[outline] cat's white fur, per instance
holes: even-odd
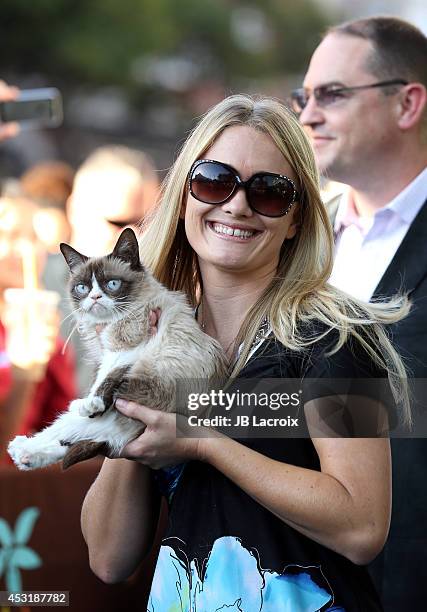
[[[168,388],[179,379],[206,381],[224,375],[226,362],[220,345],[201,330],[194,318],[193,311],[182,293],[169,291],[155,280],[146,269],[138,298],[127,302],[126,309],[118,310],[114,301],[103,292],[94,278],[92,278],[92,289],[86,298],[80,302],[78,313],[80,330],[87,338],[93,354],[97,355],[99,363],[96,379],[87,397],[72,401],[67,412],[63,413],[48,427],[31,437],[18,436],[8,445],[8,452],[19,469],[26,470],[42,467],[62,460],[69,448],[62,443],[72,444],[83,441],[108,442],[109,456],[119,456],[125,445],[140,434],[144,428],[142,422],[125,417],[113,407],[101,414],[105,407],[102,397],[96,396],[95,392],[111,372],[119,367],[130,366],[129,376],[145,375],[150,371]],[[148,317],[150,310],[161,309],[156,335],[150,335]],[[129,336],[131,345],[133,334],[137,336],[145,324],[147,334],[140,343],[126,348],[123,344],[123,339]],[[169,404],[158,408],[174,412],[177,405],[169,400]],[[95,327],[101,323],[106,324],[100,333],[96,333]],[[118,260],[113,262],[118,267],[130,265]],[[101,306],[93,306],[98,299]]]

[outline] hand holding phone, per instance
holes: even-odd
[[[4,102],[8,103],[9,102],[16,100],[19,95],[19,89],[15,87],[10,86],[6,83],[0,79],[0,105]],[[16,122],[0,123],[0,142],[9,138],[16,136],[19,131],[19,124]]]
[[[62,98],[58,89],[54,88],[40,88],[40,89],[20,90],[17,95],[11,98],[0,101],[0,124],[6,124],[11,122],[18,123],[20,127],[34,129],[52,127],[58,127],[63,121]]]

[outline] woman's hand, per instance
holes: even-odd
[[[185,417],[172,413],[167,413],[124,400],[118,399],[115,404],[118,411],[127,416],[140,421],[146,425],[145,431],[137,438],[126,445],[120,456],[126,458],[135,460],[154,469],[170,466],[190,460],[201,460],[199,447],[200,439],[193,437],[178,437],[182,431],[186,421]]]
[[[0,80],[0,102],[7,102],[11,101],[16,100],[19,94],[19,89],[15,87],[8,86],[4,81]],[[19,124],[15,122],[8,122],[0,125],[0,142],[9,138],[16,136],[19,132]]]
[[[149,334],[154,337],[157,333],[158,329],[158,324],[161,314],[161,308],[157,308],[155,309],[150,310],[149,315]]]

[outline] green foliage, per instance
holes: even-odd
[[[310,0],[244,0],[33,0],[2,0],[2,16],[0,22],[0,35],[2,43],[0,70],[7,73],[39,72],[63,79],[72,84],[117,84],[131,89],[142,86],[134,83],[131,69],[134,61],[142,57],[163,57],[184,56],[196,62],[199,56],[203,59],[202,78],[209,78],[213,73],[228,85],[238,78],[268,77],[303,70],[320,32],[325,26],[325,18]],[[253,53],[247,45],[239,45],[232,28],[233,10],[250,7],[260,11],[270,33],[265,47]]]

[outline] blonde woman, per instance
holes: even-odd
[[[106,460],[82,507],[82,527],[93,571],[106,583],[127,579],[150,549],[158,518],[160,496],[157,484],[161,476],[168,486],[169,522],[161,547],[147,608],[150,612],[236,610],[252,611],[377,610],[382,609],[364,566],[378,554],[387,538],[391,506],[391,464],[388,438],[329,437],[236,440],[222,435],[196,438],[177,438],[174,416],[118,400],[118,410],[147,424],[146,432],[127,446],[122,459]],[[366,378],[388,376],[393,393],[402,407],[402,420],[410,421],[403,366],[379,323],[394,321],[405,313],[406,305],[370,306],[356,302],[327,285],[332,263],[332,232],[319,196],[318,177],[311,148],[295,117],[274,100],[232,95],[209,111],[191,133],[166,180],[161,203],[141,239],[142,258],[167,287],[185,291],[205,332],[216,338],[229,356],[234,378]],[[318,394],[303,406],[308,430],[313,429],[314,415],[326,414],[335,398]],[[377,400],[363,392],[346,400],[357,408],[378,410]]]

